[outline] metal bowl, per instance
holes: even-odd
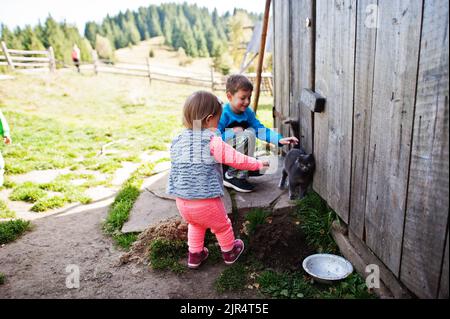
[[[323,283],[332,283],[336,281],[344,279],[350,275],[353,271],[353,267],[350,262],[343,258],[339,256],[328,254],[316,254],[308,257],[304,260],[302,265],[305,271],[316,280]]]

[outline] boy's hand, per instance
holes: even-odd
[[[6,136],[5,138],[4,136],[4,142],[7,146],[8,145],[12,143],[11,138]]]
[[[292,144],[296,145],[300,142],[299,141],[296,137],[285,137],[287,138],[280,139],[279,143],[283,145],[287,145]]]

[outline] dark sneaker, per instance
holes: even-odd
[[[232,250],[228,252],[222,252],[222,254],[225,264],[230,265],[234,263],[237,260],[244,250],[244,242],[240,239],[236,239]]]
[[[228,178],[225,174],[224,178],[223,183],[225,187],[234,189],[235,190],[239,192],[246,193],[252,192],[254,189],[254,185],[250,184],[247,180],[243,179],[234,178]]]
[[[222,164],[223,175],[224,177],[229,168],[230,167],[224,164]]]
[[[249,171],[249,177],[258,177],[266,175],[264,174],[263,174],[259,171]]]
[[[191,269],[197,269],[202,263],[204,261],[208,258],[209,253],[207,248],[205,246],[203,250],[204,251],[197,253],[193,253],[189,252],[188,257],[188,267]]]

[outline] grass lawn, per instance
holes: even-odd
[[[25,232],[31,228],[32,227],[30,222],[19,219],[15,220],[12,220],[4,222],[0,222],[0,245],[2,245],[13,241],[19,237]]]
[[[17,75],[15,79],[0,82],[0,107],[8,121],[11,128],[13,144],[9,146],[0,146],[6,165],[6,178],[5,187],[13,189],[11,200],[22,200],[34,203],[33,211],[43,211],[77,201],[88,204],[89,199],[82,195],[85,189],[102,183],[86,176],[86,184],[70,187],[70,182],[80,178],[80,174],[67,174],[51,183],[13,183],[9,177],[37,170],[57,169],[84,170],[97,171],[108,175],[110,180],[123,161],[140,162],[139,156],[144,152],[155,150],[166,150],[172,139],[182,128],[181,121],[181,112],[184,101],[191,93],[202,88],[152,81],[151,87],[146,79],[111,75],[76,74],[71,71],[61,70],[53,75],[29,76]],[[271,126],[272,96],[261,96],[258,115],[264,124]],[[108,145],[106,154],[99,154],[104,145]],[[215,92],[219,96],[225,101],[225,92]],[[13,212],[6,212],[1,217],[12,216]],[[107,179],[103,184],[109,184]]]
[[[330,285],[313,282],[311,277],[302,270],[280,272],[266,267],[253,256],[244,254],[240,261],[224,271],[216,280],[215,285],[216,290],[221,293],[227,291],[240,291],[246,289],[255,289],[264,296],[272,298],[289,299],[369,299],[376,298],[375,294],[368,290],[364,278],[355,272],[344,280]],[[316,193],[310,192],[303,200],[298,203],[293,215],[301,218],[301,228],[306,236],[306,240],[317,252],[324,253],[340,254],[338,248],[331,235],[331,224],[337,216]],[[253,210],[246,215],[248,234],[243,237],[245,241],[250,237],[257,226],[268,222],[270,213],[263,210]]]

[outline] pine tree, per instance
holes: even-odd
[[[147,12],[142,6],[134,15],[134,19],[136,23],[136,26],[139,32],[140,36],[140,40],[145,40],[149,38],[149,34],[147,28],[146,22]]]
[[[200,20],[197,20],[194,26],[193,30],[194,38],[195,38],[198,50],[198,55],[201,57],[209,57],[209,52],[205,35],[203,31],[203,28],[200,22]]]
[[[129,21],[127,24],[127,29],[129,33],[129,39],[128,44],[132,44],[135,45],[139,43],[141,39],[140,40],[140,35],[138,30],[136,26],[133,22],[134,21]]]
[[[112,46],[113,46],[113,49],[120,48],[126,46],[127,43],[123,44],[120,41],[120,46],[116,45],[117,41],[118,41],[117,38],[122,36],[122,32],[120,30],[116,33],[115,23],[114,19],[110,18],[108,14],[106,18],[103,22],[101,26],[101,32],[99,32],[100,35],[107,38]]]
[[[93,46],[95,42],[96,33],[108,38],[115,48],[122,48],[148,38],[163,35],[165,39],[165,43],[175,49],[182,47],[189,56],[215,56],[220,55],[228,40],[228,27],[227,23],[230,18],[230,12],[221,17],[215,9],[211,14],[207,8],[200,8],[196,5],[167,3],[157,6],[151,5],[146,8],[142,7],[135,11],[128,10],[120,13],[113,17],[107,16],[99,26],[94,23],[87,23],[84,34]],[[241,11],[235,10],[235,16]]]
[[[56,59],[61,61],[70,62],[70,56],[65,55],[65,52],[67,52],[67,48],[71,49],[71,44],[67,42],[64,33],[61,28],[59,24],[50,16],[45,21],[44,31],[44,35],[48,46],[52,46],[54,50],[55,56]]]
[[[98,27],[96,23],[94,22],[87,22],[87,25],[86,23],[84,34],[86,38],[90,42],[91,46],[95,47],[96,34],[98,33]]]
[[[35,33],[32,28],[28,24],[22,32],[22,45],[25,50],[45,50],[44,46]]]
[[[147,24],[149,32],[150,37],[155,37],[163,35],[162,26],[159,13],[158,12],[157,7],[152,5],[151,7],[150,5],[148,12],[149,12],[148,17]]]
[[[81,41],[77,43],[79,48],[80,48],[81,60],[85,62],[92,62],[92,51],[93,49],[91,45],[89,40],[85,38],[83,38],[80,40]]]
[[[174,31],[173,29],[174,29],[172,25],[167,17],[164,17],[162,31],[165,38],[165,43],[170,46],[175,47],[173,37],[175,36],[173,35]]]
[[[21,41],[12,31],[8,29],[7,25],[2,24],[1,27],[1,40],[5,42],[8,48],[19,49],[23,49]]]
[[[229,49],[235,63],[239,63],[241,58],[244,53],[242,47],[242,43],[249,42],[253,33],[249,30],[245,31],[244,27],[252,26],[252,22],[247,13],[241,10],[235,10],[235,15],[229,19],[228,26],[230,42],[229,45]]]
[[[107,38],[97,34],[96,41],[96,46],[95,48],[100,58],[104,59],[113,60],[114,56],[113,55],[113,50],[110,42]]]

